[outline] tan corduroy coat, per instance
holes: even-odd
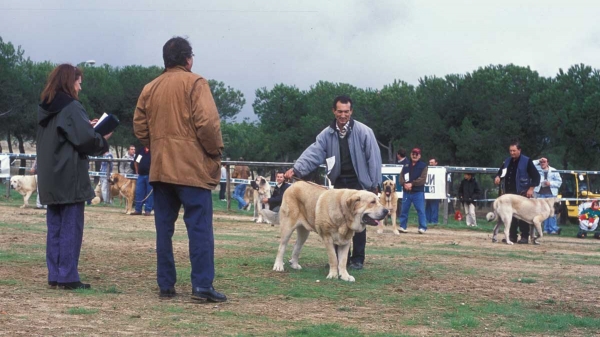
[[[152,151],[152,155],[149,180],[208,189],[214,189],[219,183],[221,171],[220,167],[223,144],[220,125],[220,118],[208,84],[207,80],[181,66],[177,66],[169,69],[145,86],[138,100],[133,120],[133,124],[135,136]]]

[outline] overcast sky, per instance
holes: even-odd
[[[69,62],[74,64],[93,59],[96,64],[162,66],[162,46],[172,35],[188,36],[196,55],[193,71],[209,79],[220,80],[244,93],[247,103],[238,120],[247,117],[255,119],[252,109],[255,89],[262,87],[272,88],[275,83],[284,83],[306,89],[320,80],[349,83],[359,87],[379,88],[398,79],[414,84],[424,76],[471,72],[481,66],[512,63],[530,67],[544,76],[554,76],[560,68],[566,69],[574,64],[583,63],[599,69],[600,54],[600,1],[518,0],[487,1],[417,0],[412,1],[314,0],[291,1],[281,0],[223,0],[215,1],[193,0],[150,1],[128,0],[62,0],[0,0],[0,37],[22,47],[33,61]]]

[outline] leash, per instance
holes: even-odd
[[[140,201],[134,200],[135,203],[142,203],[148,199],[153,192],[153,187],[151,190],[144,199]]]
[[[319,187],[323,189],[328,190],[328,188],[326,187],[313,182],[307,181],[295,176],[292,176],[292,179],[303,182],[307,183],[311,185]]]

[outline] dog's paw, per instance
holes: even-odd
[[[492,238],[492,243],[496,243],[499,241],[495,238]]]
[[[330,271],[326,278],[329,279],[338,279],[339,277],[338,273],[336,272]]]
[[[383,233],[383,229],[378,229],[377,232],[378,234],[382,234]]]
[[[290,262],[290,266],[291,268],[296,270],[300,270],[302,269],[301,264],[300,266],[297,262],[295,263],[291,261]]]
[[[283,263],[277,262],[275,262],[273,269],[273,271],[283,272],[284,270],[284,268]]]
[[[507,243],[508,245],[512,245],[515,244],[511,241],[507,240],[506,244]]]
[[[394,229],[393,232],[395,235],[400,235],[399,231],[396,229]]]
[[[340,278],[345,281],[350,282],[355,282],[355,278],[352,276],[348,274],[349,275],[342,275]]]
[[[22,209],[27,207],[25,206],[27,205],[23,205],[19,207]]]

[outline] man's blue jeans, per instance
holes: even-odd
[[[154,200],[154,192],[150,194],[152,187],[149,183],[149,175],[139,175],[136,183],[135,198],[135,212],[140,213],[142,212],[142,206],[145,205],[145,212],[148,213],[152,212],[153,208]]]
[[[557,225],[557,221],[556,216],[555,214],[544,221],[542,226],[542,230],[548,233],[554,233],[554,234],[558,232],[559,228]],[[540,194],[539,193],[538,198],[551,198],[556,197],[551,194]]]
[[[438,220],[439,208],[440,200],[438,199],[428,199],[430,200],[426,200],[426,218],[427,224],[438,224]]]
[[[153,184],[156,204],[155,211],[156,242],[157,264],[157,282],[160,289],[168,289],[175,286],[177,276],[173,252],[172,239],[175,228],[175,222],[178,218],[180,207],[184,205],[184,212],[183,219],[186,226],[189,240],[189,254],[191,265],[191,281],[192,287],[211,287],[215,276],[214,265],[214,240],[212,219],[213,212],[211,191],[203,188],[156,182]]]
[[[425,211],[425,203],[424,192],[412,192],[404,191],[403,195],[402,204],[402,210],[400,218],[400,225],[403,229],[407,229],[408,216],[411,204],[414,204],[416,210],[418,215],[419,229],[427,230],[426,218]]]
[[[245,193],[246,188],[246,184],[240,184],[235,187],[232,197],[238,201],[238,209],[241,209],[247,205],[247,204],[243,198]]]

